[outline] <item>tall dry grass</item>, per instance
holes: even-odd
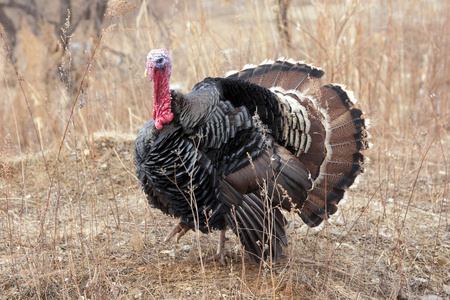
[[[68,45],[61,45],[50,24],[41,23],[38,36],[25,22],[21,25],[16,49],[2,48],[1,70],[0,141],[0,296],[10,298],[183,298],[187,295],[208,298],[230,297],[243,298],[411,298],[429,295],[448,297],[449,289],[448,178],[450,55],[449,33],[450,4],[445,1],[291,1],[288,26],[291,43],[281,40],[276,24],[278,8],[275,1],[180,1],[172,4],[161,1],[139,1],[131,12],[131,1],[112,1],[101,39],[81,30],[75,32]],[[206,76],[221,76],[227,71],[281,56],[307,61],[325,70],[324,82],[344,83],[355,93],[361,107],[371,120],[372,148],[367,152],[370,162],[359,186],[349,191],[347,202],[340,206],[339,215],[325,225],[322,231],[308,230],[293,216],[289,220],[290,243],[286,260],[273,267],[257,268],[239,261],[226,268],[217,265],[198,268],[192,264],[200,245],[213,250],[214,236],[187,235],[185,245],[161,245],[161,239],[172,222],[148,208],[133,174],[132,143],[137,131],[151,116],[151,86],[143,76],[146,55],[151,48],[168,47],[173,59],[172,86],[185,92]]]
[[[347,1],[345,5],[338,1],[293,2],[290,6],[289,17],[292,46],[287,46],[280,40],[275,21],[277,10],[273,2],[211,2],[192,1],[164,6],[162,1],[151,3],[143,0],[129,18],[115,20],[116,26],[108,30],[107,39],[96,59],[81,97],[79,114],[83,116],[77,130],[86,131],[88,119],[93,120],[92,129],[119,130],[133,133],[149,117],[151,89],[141,73],[146,52],[155,47],[169,47],[174,58],[173,82],[186,91],[206,76],[222,76],[225,71],[242,67],[247,63],[258,63],[264,59],[285,56],[313,63],[327,71],[325,81],[345,83],[354,90],[368,114],[374,119],[381,133],[399,134],[402,139],[415,134],[414,128],[428,125],[430,120],[434,120],[436,129],[443,128],[448,111],[448,48],[446,20],[448,16],[448,4],[435,1],[420,1],[413,4],[406,1]],[[27,25],[23,23],[16,52],[19,75],[26,88],[25,94],[30,98],[30,105],[35,113],[34,121],[40,129],[40,134],[46,147],[50,147],[59,141],[61,124],[67,119],[67,107],[71,104],[89,56],[98,37],[91,37],[82,32],[75,33],[64,55],[54,54],[59,40],[52,36],[47,24],[41,24],[41,36],[35,36]],[[7,91],[2,106],[3,111],[14,111],[27,124],[31,123],[22,92],[16,90],[17,81],[10,64],[2,60],[3,75],[2,86]],[[12,114],[4,114],[3,119],[5,129],[17,146],[19,140],[26,145],[34,146],[38,138],[35,133],[27,133],[23,126],[16,133]],[[82,107],[87,103],[93,108],[90,118]]]

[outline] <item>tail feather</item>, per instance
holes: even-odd
[[[309,227],[313,227],[317,226],[321,224],[324,218],[315,214],[313,211],[306,206],[304,206],[301,210],[300,216],[304,223],[308,225]]]
[[[354,101],[353,93],[345,91],[344,86],[333,84],[329,84],[320,88],[320,90],[313,97],[318,100],[319,106],[326,108],[329,115],[332,120],[336,119],[337,117],[350,110],[354,105],[355,99]]]
[[[330,140],[331,143],[345,137],[354,135],[361,132],[365,129],[365,121],[362,115],[362,111],[358,109],[352,109],[344,113],[335,119],[330,123],[330,129],[332,133]]]
[[[321,218],[322,220],[327,218],[328,215],[333,214],[337,211],[337,206],[332,203],[325,202],[325,193],[320,188],[316,188],[309,196],[307,201],[305,203],[304,207],[308,208],[313,214]],[[341,195],[338,194],[333,195],[333,199],[335,199]]]
[[[245,66],[243,70],[239,72],[234,72],[227,74],[227,78],[244,80],[258,85],[263,87],[270,88],[276,86],[280,86],[287,90],[294,89],[301,91],[305,91],[310,90],[323,75],[325,73],[320,69],[316,68],[301,62],[297,62],[290,59],[279,58],[275,61],[271,60],[266,61],[257,66],[253,65]]]
[[[285,76],[280,76],[274,86],[280,86],[287,90],[293,89],[304,92],[310,91],[316,89],[318,80],[323,76],[324,72],[319,69],[300,62],[293,64],[291,69],[287,72],[282,73]]]
[[[360,132],[352,136],[343,138],[340,140],[330,145],[333,152],[339,154],[339,155],[352,154],[360,152],[362,150],[366,150],[368,147],[368,145],[365,132]]]
[[[345,177],[342,172],[341,175],[338,173],[333,173],[329,172],[331,173],[326,173],[325,175],[327,179],[327,185],[338,189],[344,190],[348,188],[352,185],[354,181],[354,177]]]
[[[324,209],[325,205],[325,200],[327,204],[337,204],[341,200],[344,195],[345,191],[344,190],[332,187],[327,184],[323,183],[318,185],[314,187],[314,189],[310,194],[310,195],[314,195],[318,197],[317,201],[316,202],[317,205],[321,205]]]
[[[337,210],[336,205],[324,203],[319,202],[321,199],[316,195],[310,195],[309,200],[311,201],[307,201],[302,209],[300,215],[302,219],[308,226],[313,227],[320,225],[323,221],[329,217],[327,216],[334,214]],[[325,213],[326,210],[326,215]]]
[[[348,155],[333,155],[332,159],[327,163],[327,172],[330,173],[339,174],[341,173],[351,177],[355,177],[361,173],[362,171],[363,156],[359,153]]]

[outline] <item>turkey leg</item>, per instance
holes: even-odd
[[[164,242],[165,243],[167,243],[171,238],[177,234],[178,234],[176,238],[176,242],[178,242],[180,238],[186,234],[186,232],[190,230],[190,229],[189,225],[183,222],[180,222],[180,223],[176,225],[170,233],[165,237]]]
[[[221,230],[220,229],[219,242],[219,243],[217,251],[215,255],[206,259],[206,262],[209,262],[218,260],[225,266],[227,265],[226,261],[226,257],[230,257],[231,259],[232,255],[230,253],[225,251],[225,242],[226,238],[225,234],[226,232],[226,228]]]

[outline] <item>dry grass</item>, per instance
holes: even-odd
[[[184,1],[168,5],[163,1],[141,1],[134,11],[128,1],[114,1],[106,19],[102,39],[79,30],[61,50],[49,24],[42,23],[38,36],[25,22],[20,30],[12,64],[8,48],[1,50],[0,157],[0,298],[168,299],[197,298],[385,299],[442,299],[450,297],[449,164],[448,160],[450,103],[450,32],[447,22],[450,18],[450,4],[445,1],[319,1],[292,1],[289,14],[290,46],[278,37],[274,1]],[[177,221],[148,208],[135,176],[132,156],[133,140],[139,129],[151,115],[151,85],[142,76],[147,52],[156,47],[168,47],[174,60],[172,85],[186,91],[205,76],[217,76],[248,63],[258,63],[264,59],[286,56],[309,62],[326,70],[324,82],[340,82],[352,89],[372,122],[371,130],[373,147],[366,152],[370,160],[358,186],[350,190],[338,213],[320,230],[306,228],[298,217],[289,216],[289,246],[283,259],[274,266],[257,266],[239,255],[227,266],[198,263],[198,253],[210,253],[216,247],[217,235],[189,234],[178,243],[162,244],[163,237]],[[233,249],[239,242],[229,233],[228,248]]]

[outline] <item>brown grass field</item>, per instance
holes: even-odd
[[[423,299],[450,299],[449,161],[450,130],[450,1],[409,0],[290,0],[286,32],[278,27],[279,1],[207,0],[163,1],[131,1],[111,0],[99,32],[87,21],[80,22],[72,32],[73,21],[82,14],[82,1],[73,1],[71,16],[61,30],[45,18],[35,23],[25,17],[18,23],[15,47],[9,46],[10,37],[1,29],[0,86],[0,299]],[[219,76],[250,63],[258,64],[266,58],[289,57],[310,63],[325,70],[324,82],[344,83],[354,93],[371,124],[371,148],[365,152],[368,159],[358,185],[349,190],[336,215],[318,229],[307,228],[298,217],[287,215],[289,244],[277,264],[255,264],[239,250],[239,242],[229,230],[226,248],[237,255],[225,265],[201,260],[216,249],[218,234],[189,233],[178,242],[163,244],[163,238],[178,221],[148,207],[134,172],[133,157],[134,139],[139,129],[151,116],[152,85],[143,75],[148,50],[163,47],[170,49],[173,61],[172,87],[185,92],[206,76]],[[55,14],[60,4],[46,5],[38,0],[43,17]]]

